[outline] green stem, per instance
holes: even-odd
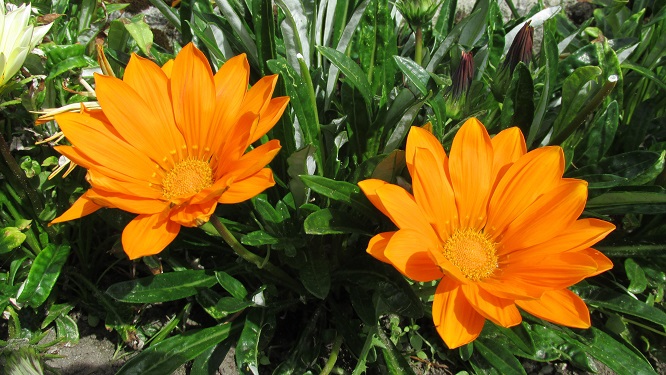
[[[333,369],[338,357],[339,353],[343,340],[343,335],[337,334],[332,348],[331,353],[324,367],[320,373],[320,375],[328,375]]]
[[[660,331],[646,325],[633,320],[625,317],[622,317],[622,319],[629,323],[637,326],[650,331],[659,335],[666,337],[666,334]]]
[[[245,260],[255,265],[257,268],[265,270],[277,279],[281,281],[286,285],[298,292],[302,292],[301,286],[293,279],[281,269],[272,264],[270,261],[253,253],[248,250],[240,243],[220,220],[216,215],[212,215],[210,221],[213,226],[227,244],[233,249],[236,254]]]
[[[513,3],[513,1],[511,0],[506,0],[506,2],[512,14],[513,18],[520,18],[520,16],[517,9]]]
[[[423,43],[422,26],[418,26],[417,28],[416,26],[415,37],[415,56],[414,61],[420,66],[422,63],[422,59],[423,55],[422,51]]]
[[[554,136],[549,143],[551,145],[559,145],[567,139],[585,120],[590,113],[599,106],[606,96],[608,96],[618,82],[618,77],[615,75],[611,75],[606,81],[604,85],[595,95],[583,108],[567,126],[567,127]]]

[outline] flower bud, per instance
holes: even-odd
[[[491,86],[491,90],[498,101],[503,101],[504,96],[510,84],[512,75],[518,63],[522,62],[528,65],[532,58],[532,53],[534,28],[530,26],[529,20],[523,26],[514,39],[504,60],[497,71],[496,76]]]
[[[412,28],[420,27],[430,22],[439,6],[442,4],[443,0],[438,1],[436,0],[400,0],[395,3],[398,10],[409,24]]]
[[[463,50],[460,62],[458,67],[452,76],[452,84],[451,88],[445,97],[447,116],[451,118],[459,118],[465,103],[470,86],[471,86],[474,74],[474,62],[472,52],[464,52]]]

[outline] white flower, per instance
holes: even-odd
[[[23,64],[28,54],[43,38],[50,28],[51,24],[36,27],[30,23],[31,4],[24,4],[17,8],[12,10],[7,13],[5,7],[4,0],[0,0],[0,86],[4,86],[19,70]]]

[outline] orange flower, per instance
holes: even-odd
[[[463,125],[454,139],[449,159],[436,138],[424,129],[413,127],[407,137],[406,162],[412,178],[412,194],[395,185],[373,179],[360,182],[360,187],[374,205],[392,220],[400,230],[378,234],[370,240],[367,250],[374,257],[393,266],[406,276],[422,283],[440,279],[434,298],[432,316],[439,334],[451,349],[472,342],[480,333],[486,319],[506,328],[521,323],[520,308],[542,319],[571,327],[586,328],[590,326],[589,311],[582,300],[566,288],[584,279],[613,268],[607,257],[590,247],[615,228],[612,224],[596,219],[578,219],[586,203],[587,185],[585,181],[563,178],[564,156],[560,147],[544,147],[527,153],[523,136],[518,128],[505,129],[491,140],[483,125],[477,119],[470,119]]]
[[[57,223],[82,217],[103,207],[118,208],[138,215],[125,228],[122,235],[123,248],[131,259],[158,253],[173,241],[182,226],[197,226],[206,222],[219,203],[230,204],[244,201],[274,185],[272,171],[266,167],[280,149],[279,141],[272,140],[246,153],[247,148],[270,130],[282,114],[288,102],[288,97],[271,98],[277,79],[276,75],[261,78],[248,92],[249,67],[245,54],[229,59],[214,76],[206,58],[193,44],[187,44],[173,61],[161,68],[149,60],[133,55],[125,71],[123,80],[101,75],[95,76],[97,98],[102,110],[57,115],[56,120],[72,146],[57,146],[57,150],[74,162],[88,170],[87,177],[91,187],[70,209],[51,223]]]

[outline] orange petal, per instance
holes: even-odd
[[[103,190],[93,189],[88,189],[88,197],[94,202],[104,207],[117,208],[129,212],[137,214],[156,214],[164,211],[168,206],[168,202],[156,199],[147,199],[140,197],[123,194],[121,193],[107,192]]]
[[[140,57],[133,53],[132,56],[123,76],[123,81],[127,83],[145,102],[155,117],[157,121],[149,122],[142,118],[141,120],[148,129],[151,135],[159,135],[163,133],[165,141],[169,142],[166,146],[173,150],[185,144],[183,137],[176,127],[173,112],[173,108],[169,90],[169,79],[162,69],[150,60]],[[129,100],[119,95],[123,100]]]
[[[437,159],[430,150],[422,148],[417,148],[414,152],[414,166],[412,169],[412,187],[415,199],[418,205],[426,213],[433,228],[435,228],[442,242],[448,238],[458,226],[458,212],[453,190],[442,166],[437,164]]]
[[[155,165],[145,154],[130,145],[123,140],[113,135],[113,132],[109,131],[109,126],[94,118],[76,113],[66,113],[56,116],[56,120],[69,141],[78,149],[79,153],[98,164],[140,181],[147,181],[160,182],[151,177],[156,170]]]
[[[162,70],[167,77],[167,78],[171,78],[171,74],[172,74],[174,60],[173,59],[169,59],[161,68]]]
[[[411,279],[421,282],[426,282],[442,278],[443,274],[430,256],[429,244],[423,241],[423,236],[418,232],[407,229],[403,229],[394,233],[384,251],[384,255],[398,271]]]
[[[210,129],[209,139],[212,140],[211,149],[215,150],[218,149],[224,140],[228,136],[238,117],[241,114],[240,109],[248,87],[249,75],[249,64],[245,54],[241,54],[226,61],[220,68],[214,77],[214,82],[216,94],[216,106],[212,122],[216,125]]]
[[[67,211],[55,219],[50,222],[49,225],[67,221],[77,219],[90,214],[96,211],[102,207],[91,200],[88,196],[88,191],[78,198]]]
[[[253,143],[267,133],[275,125],[282,115],[288,104],[290,99],[289,97],[284,96],[272,99],[262,112],[260,113],[258,125],[252,134],[251,134],[249,142]]]
[[[389,215],[376,193],[378,189],[389,183],[383,180],[375,179],[368,179],[358,182],[358,185],[371,203],[386,216],[388,217]]]
[[[420,148],[428,149],[432,154],[435,159],[437,165],[441,168],[448,168],[448,159],[441,144],[433,134],[422,128],[418,127],[411,127],[407,139],[405,155],[406,153],[406,162],[410,175],[414,176],[414,157],[417,149]]]
[[[240,113],[251,112],[259,115],[268,105],[271,99],[272,94],[276,84],[278,76],[276,75],[272,75],[270,76],[265,76],[255,83],[245,96],[241,108]]]
[[[214,81],[216,92],[216,99],[222,99],[231,98],[235,100],[239,95],[240,97],[238,104],[239,106],[248,88],[250,69],[246,54],[242,53],[227,60],[218,70],[214,77]]]
[[[435,293],[434,297],[432,314],[434,323],[439,334],[449,348],[453,349],[471,342],[479,336],[485,322],[485,318],[478,313],[467,300],[463,294],[458,283],[451,278],[445,277],[440,282]]]
[[[604,272],[613,268],[613,264],[611,260],[602,253],[594,249],[590,248],[583,251],[594,260],[597,264],[598,268],[596,272],[589,276],[594,276]]]
[[[219,180],[231,167],[229,166],[242,157],[250,144],[249,137],[253,129],[256,129],[259,119],[257,116],[251,113],[246,113],[239,118],[237,122],[232,128],[225,138],[214,141],[222,145],[213,155],[216,159],[217,165],[215,172],[215,178]]]
[[[197,205],[193,204],[186,204],[177,208],[173,208],[170,212],[169,219],[183,226],[189,227],[193,227],[201,225],[209,220],[210,217],[214,212],[218,202],[213,201],[206,204]]]
[[[152,255],[159,253],[175,239],[180,229],[180,225],[169,220],[165,217],[161,218],[162,215],[139,215],[127,224],[122,234],[122,242],[123,248],[130,259],[136,259],[140,257]]]
[[[509,167],[498,183],[493,193],[488,206],[488,222],[485,231],[495,237],[499,236],[510,222],[517,217],[541,195],[553,189],[560,182],[564,167],[564,157],[560,147],[553,146],[536,149],[526,154]]]
[[[450,153],[449,166],[452,184],[460,217],[460,227],[467,228],[480,229],[484,227],[487,217],[487,205],[492,186],[493,151],[490,138],[484,126],[476,118],[471,118],[464,123],[454,138]]]
[[[175,164],[170,150],[178,150],[183,141],[178,131],[173,125],[163,121],[159,114],[155,112],[154,105],[150,105],[135,91],[126,83],[114,77],[96,74],[95,77],[97,98],[106,116],[114,127],[126,142],[147,155],[153,160],[166,167]],[[145,81],[152,81],[167,80],[164,76],[153,77],[150,72],[146,71]],[[142,91],[153,90],[160,90],[159,85],[152,85],[157,87],[147,87]],[[163,157],[171,162],[168,164],[162,164]],[[180,144],[176,144],[175,133],[180,139]],[[159,98],[160,94],[153,94]],[[170,107],[170,100],[166,105]]]
[[[95,190],[101,190],[123,194],[147,199],[159,199],[163,197],[161,189],[155,185],[150,187],[148,183],[137,183],[117,180],[108,176],[94,168],[93,169],[89,169],[86,178]]]
[[[587,197],[587,184],[584,180],[564,179],[557,187],[541,196],[520,215],[508,225],[501,238],[501,245],[500,254],[508,253],[517,249],[521,249],[543,243],[553,238],[575,222],[582,212],[585,206]]]
[[[566,252],[549,256],[537,255],[531,255],[528,253],[516,253],[509,255],[509,259],[506,264],[500,265],[505,278],[509,280],[521,280],[534,285],[549,289],[560,289],[568,287],[577,283],[585,278],[595,275],[599,267],[595,259],[583,251],[578,252]]]
[[[516,304],[525,311],[539,318],[549,321],[553,323],[576,328],[590,328],[590,320],[589,311],[585,303],[576,295],[572,292],[566,289],[556,290],[546,292],[539,300],[534,300],[516,301]]]
[[[270,163],[278,153],[281,147],[279,140],[272,140],[264,144],[245,154],[239,159],[228,166],[227,174],[235,176],[236,179],[241,180],[256,173]]]
[[[548,288],[531,284],[521,279],[505,276],[500,273],[500,275],[490,277],[478,282],[477,286],[494,295],[500,298],[515,300],[518,299],[532,299],[539,298]]]
[[[473,283],[469,283],[460,287],[465,297],[475,310],[485,318],[500,326],[509,327],[519,324],[522,320],[520,313],[512,300],[500,298],[479,287]]]
[[[188,43],[177,55],[174,61],[170,84],[175,119],[177,127],[183,135],[187,145],[189,156],[197,158],[201,158],[206,152],[206,148],[213,150],[209,136],[210,129],[213,124],[213,114],[215,110],[216,100],[215,88],[212,71],[207,59],[192,43]]]
[[[243,202],[261,193],[266,189],[275,185],[272,172],[270,168],[264,168],[252,176],[240,181],[234,181],[218,200],[219,203],[228,204]]]
[[[403,229],[412,229],[422,234],[422,241],[428,241],[433,244],[438,242],[437,236],[429,222],[426,215],[416,203],[412,195],[401,187],[391,184],[387,184],[375,190],[377,195],[389,217],[398,228]]]
[[[503,130],[490,140],[493,148],[493,163],[492,174],[494,183],[493,183],[494,188],[506,172],[510,166],[526,153],[526,144],[521,130],[517,127],[514,127]]]
[[[130,171],[126,169],[119,171],[110,168],[105,165],[100,164],[91,158],[84,154],[77,148],[70,146],[56,146],[53,148],[76,164],[90,171],[93,170],[100,174],[101,174],[119,181],[123,181],[139,185],[147,185],[149,184],[145,179],[139,180],[124,173]]]
[[[386,248],[389,242],[392,237],[396,232],[384,232],[376,235],[371,238],[365,251],[377,259],[385,263],[392,263],[384,254]]]
[[[523,249],[517,251],[522,252],[528,252],[532,254],[542,254],[546,255],[555,254],[567,251],[578,251],[590,247],[605,238],[616,227],[612,224],[598,219],[582,219],[576,221],[567,228],[560,234],[546,242]]]

